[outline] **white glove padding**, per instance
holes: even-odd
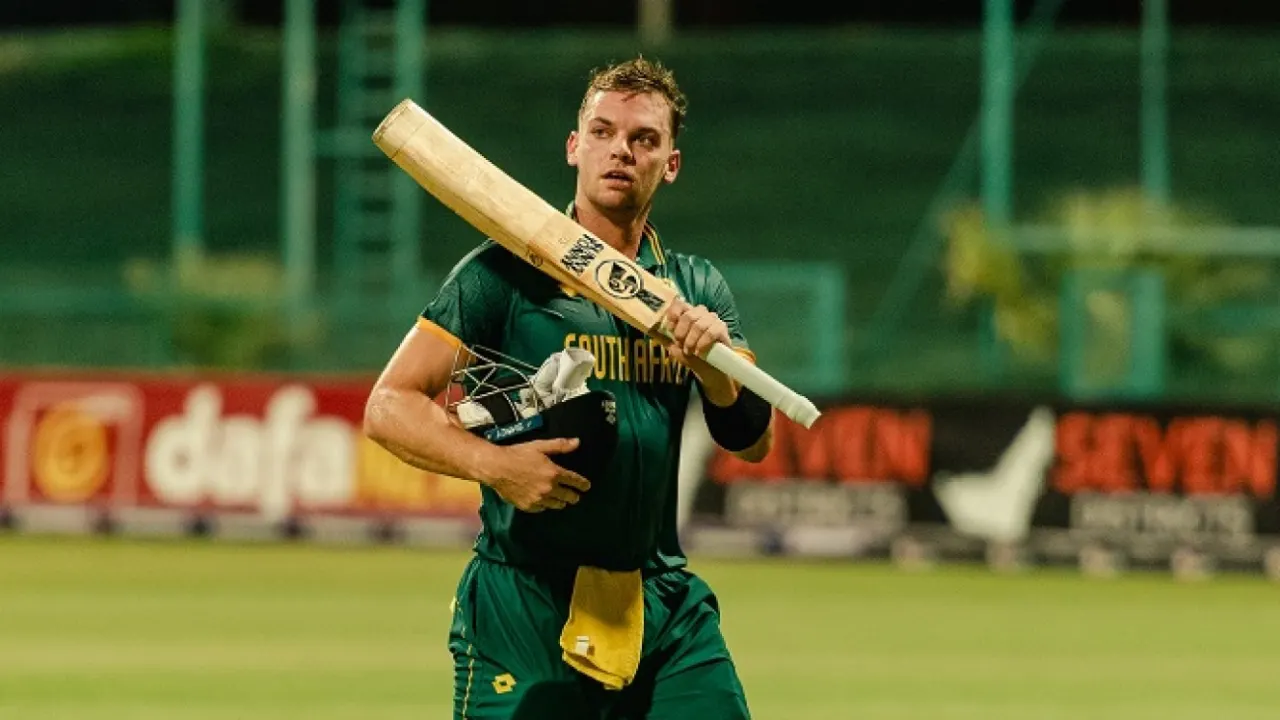
[[[487,409],[477,401],[467,400],[456,404],[455,411],[459,421],[463,427],[468,429],[479,426],[490,424],[494,422],[493,417]]]
[[[512,400],[514,413],[520,418],[527,418],[535,415],[542,409],[588,393],[587,381],[595,368],[595,358],[590,352],[578,347],[569,347],[550,356],[544,361],[530,381],[530,387],[521,388]],[[470,398],[454,406],[458,419],[464,428],[471,428],[495,423],[495,418],[482,402]]]
[[[595,368],[595,358],[590,352],[579,347],[569,347],[550,356],[541,366],[533,378],[532,386],[542,407],[548,407],[588,393],[587,381]]]

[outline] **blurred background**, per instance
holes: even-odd
[[[679,182],[659,194],[653,219],[670,247],[711,258],[730,281],[760,365],[825,408],[813,432],[782,422],[773,454],[758,466],[733,461],[692,422],[682,445],[680,525],[688,551],[725,600],[725,625],[759,718],[1272,717],[1280,699],[1266,675],[1279,629],[1265,577],[1280,578],[1280,506],[1275,499],[1280,391],[1280,4],[1235,0],[858,0],[830,4],[670,0],[465,3],[439,0],[12,0],[0,5],[0,522],[0,717],[441,717],[450,708],[450,660],[443,648],[447,604],[475,530],[476,486],[407,468],[360,437],[360,416],[370,382],[450,268],[482,238],[384,158],[369,135],[400,98],[412,97],[493,162],[558,207],[573,198],[563,148],[591,69],[644,52],[673,68],[690,102]]]
[[[376,367],[450,267],[476,240],[475,233],[380,157],[367,136],[397,97],[413,96],[514,176],[556,204],[571,196],[572,177],[559,156],[589,69],[643,50],[675,67],[691,100],[686,173],[658,205],[654,218],[678,246],[726,265],[755,343],[780,376],[814,394],[883,389],[941,392],[1017,389],[1246,400],[1277,398],[1275,260],[1280,158],[1272,147],[1280,70],[1270,4],[1068,0],[841,3],[827,10],[792,4],[689,2],[583,3],[206,2],[6,3],[0,91],[10,112],[0,131],[6,165],[0,201],[4,237],[0,361],[10,366],[177,367],[368,372]]]

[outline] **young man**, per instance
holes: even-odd
[[[455,596],[449,646],[455,660],[455,718],[748,719],[746,699],[719,628],[718,601],[708,586],[688,569],[676,533],[676,487],[682,425],[693,385],[698,386],[709,431],[721,446],[752,462],[762,460],[771,446],[773,413],[768,404],[698,358],[717,341],[750,357],[731,294],[720,273],[705,259],[666,251],[648,219],[658,187],[675,181],[683,159],[675,146],[687,101],[668,68],[640,57],[593,73],[566,145],[567,162],[578,172],[571,213],[585,228],[682,292],[667,316],[675,341],[668,346],[646,337],[489,241],[460,261],[386,365],[367,403],[365,432],[408,464],[481,483],[483,528]],[[588,349],[596,361],[589,385],[615,396],[618,442],[607,471],[589,479],[563,467],[579,440],[565,437],[497,446],[451,423],[448,413],[433,401],[449,384],[455,358],[473,348],[493,349],[533,366],[568,346]]]

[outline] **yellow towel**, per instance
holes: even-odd
[[[568,619],[562,631],[560,642],[565,662],[580,672],[602,683],[607,689],[620,690],[634,679],[640,661],[644,630],[644,600],[642,576],[640,570],[619,572],[581,566],[576,573]]]

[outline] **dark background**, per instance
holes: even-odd
[[[761,24],[821,26],[847,24],[973,25],[980,22],[983,0],[791,0],[674,0],[676,28],[707,28]],[[428,0],[431,24],[529,27],[544,26],[625,25],[635,23],[636,2],[629,0]],[[79,24],[109,24],[170,21],[176,0],[5,0],[0,3],[0,28]],[[1172,22],[1178,25],[1206,24],[1251,27],[1280,24],[1280,3],[1264,0],[1167,0]],[[1059,18],[1061,23],[1135,25],[1141,16],[1141,0],[1066,0]],[[261,0],[216,0],[226,4],[234,21],[253,25],[278,23],[284,3]],[[340,0],[316,0],[321,22],[330,23],[337,18]],[[1019,17],[1025,17],[1034,5],[1034,0],[1014,0]],[[390,0],[368,4],[391,5]]]

